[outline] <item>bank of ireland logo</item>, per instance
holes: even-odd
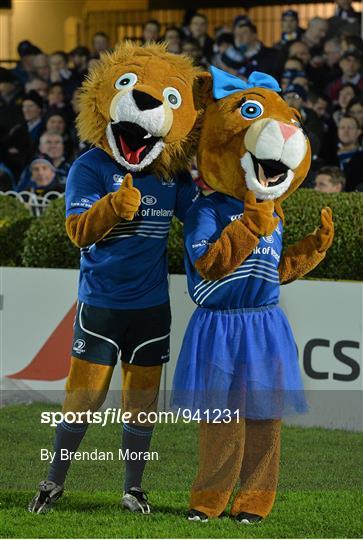
[[[85,341],[82,339],[78,339],[74,342],[73,349],[76,353],[81,354],[85,352]]]
[[[263,237],[266,242],[270,244],[271,244],[275,241],[274,240],[272,235],[267,235],[269,236],[265,236]]]
[[[152,206],[156,204],[157,202],[157,198],[152,195],[144,195],[141,200],[143,204],[144,204],[148,206]]]
[[[119,186],[120,185],[122,184],[124,177],[122,175],[118,174],[114,174],[113,177],[113,183]]]

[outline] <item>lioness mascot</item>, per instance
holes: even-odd
[[[311,156],[309,142],[300,123],[300,115],[280,98],[278,82],[268,75],[254,71],[246,82],[212,67],[214,100],[207,107],[198,149],[198,165],[202,180],[208,188],[187,213],[184,228],[188,288],[192,299],[198,306],[188,325],[174,377],[172,405],[189,409],[200,422],[199,469],[192,488],[188,518],[193,521],[207,521],[223,513],[239,479],[240,485],[232,503],[231,514],[240,523],[256,523],[268,515],[274,503],[279,471],[281,417],[291,412],[303,412],[306,407],[295,342],[287,319],[278,305],[280,284],[292,282],[308,273],[322,261],[333,240],[334,231],[331,210],[326,208],[321,211],[321,226],[282,254],[283,220],[281,202],[297,189],[309,170]]]
[[[122,411],[131,413],[131,420],[123,425],[122,454],[145,456],[149,449],[153,428],[140,414],[156,410],[162,365],[169,360],[170,312],[168,288],[166,247],[170,224],[174,213],[181,221],[198,192],[185,171],[195,151],[205,105],[205,87],[210,86],[210,74],[200,72],[187,57],[168,54],[164,46],[155,44],[142,47],[127,42],[111,53],[105,53],[83,85],[78,120],[79,138],[95,146],[76,160],[71,169],[66,186],[66,227],[69,237],[81,250],[79,289],[70,371],[67,380],[63,412],[96,411],[104,401],[115,365],[121,359],[123,380]],[[47,511],[62,494],[70,459],[61,460],[61,450],[65,448],[67,456],[78,449],[87,428],[87,423],[77,424],[64,421],[56,427],[55,456],[46,481],[41,482],[38,493],[29,504],[29,510],[38,514]],[[145,462],[143,457],[133,461],[131,456],[125,463],[126,469],[122,506],[128,510],[149,513],[150,507],[141,485]]]

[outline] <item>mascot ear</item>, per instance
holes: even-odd
[[[211,74],[208,72],[201,72],[195,77],[193,87],[193,93],[197,110],[206,108],[209,103],[213,101],[212,89],[213,83]]]

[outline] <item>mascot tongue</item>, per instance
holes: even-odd
[[[120,135],[119,138],[122,150],[125,157],[127,161],[131,164],[139,164],[140,162],[140,155],[142,151],[146,148],[146,145],[143,146],[134,151],[129,148],[127,144]]]

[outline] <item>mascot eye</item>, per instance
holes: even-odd
[[[241,107],[240,111],[242,116],[247,119],[249,120],[251,119],[255,119],[262,115],[264,111],[262,104],[256,101],[251,100],[247,100]]]
[[[164,98],[166,99],[168,103],[171,108],[175,109],[179,108],[182,102],[182,99],[180,94],[179,91],[172,87],[168,87],[164,89],[163,94]]]
[[[132,73],[127,73],[119,77],[115,83],[115,88],[119,90],[135,85],[138,79],[137,78],[136,74]]]

